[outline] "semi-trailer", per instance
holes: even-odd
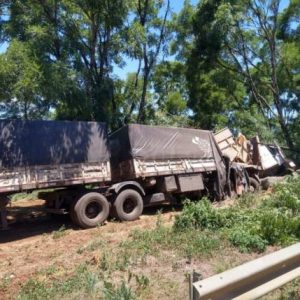
[[[39,198],[44,199],[47,212],[59,214],[70,214],[72,221],[82,228],[94,227],[102,223],[111,215],[123,221],[131,221],[136,219],[142,214],[144,207],[165,202],[178,202],[183,195],[200,199],[200,195],[207,195],[213,199],[220,200],[233,194],[240,194],[249,188],[249,177],[246,170],[223,157],[212,132],[197,129],[151,126],[135,124],[127,125],[108,135],[106,124],[93,122],[1,120],[0,125],[0,204],[2,229],[7,227],[6,208],[10,194],[24,191],[41,190]]]

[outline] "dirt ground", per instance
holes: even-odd
[[[91,251],[80,254],[78,250],[87,245],[94,239],[103,239],[112,249],[127,239],[130,232],[136,228],[142,228],[149,229],[155,226],[157,218],[157,209],[148,209],[139,220],[127,223],[109,222],[102,227],[86,230],[75,228],[68,219],[61,220],[53,219],[42,212],[43,200],[25,201],[14,202],[10,210],[11,218],[18,221],[12,223],[9,230],[0,232],[0,279],[9,278],[9,286],[0,286],[0,299],[15,299],[21,287],[29,278],[54,265],[64,270],[71,270],[82,262],[90,261],[97,258],[95,252]],[[183,299],[188,297],[188,285],[187,274],[193,270],[200,271],[204,278],[230,266],[253,259],[259,255],[255,254],[243,254],[233,250],[212,259],[204,258],[198,261],[174,260],[171,252],[165,254],[164,258],[160,261],[155,258],[148,259],[147,270],[143,270],[144,274],[148,274],[154,283],[152,288],[155,293],[149,293],[146,299]],[[164,212],[161,217],[164,224],[171,223],[178,212],[164,206]],[[55,239],[54,235],[63,225],[66,227],[65,233],[61,238]],[[162,295],[159,290],[162,282],[165,288]]]
[[[59,266],[64,269],[71,269],[82,262],[93,259],[94,253],[87,253],[83,256],[78,254],[78,249],[85,246],[92,240],[101,236],[111,247],[117,246],[120,242],[125,240],[130,232],[134,228],[150,228],[155,225],[156,215],[156,209],[149,209],[138,221],[126,223],[108,222],[102,227],[86,230],[81,230],[73,226],[68,218],[56,219],[43,213],[43,201],[39,200],[21,201],[14,202],[9,209],[10,226],[8,231],[0,231],[0,279],[6,278],[10,279],[9,289],[4,289],[0,287],[0,299],[10,299],[16,296],[21,286],[32,276],[44,269],[53,265]],[[66,233],[63,238],[57,239],[53,239],[53,233],[57,232],[62,226],[66,226]],[[163,220],[170,223],[176,212],[170,212],[170,211],[163,214]]]

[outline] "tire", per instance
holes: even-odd
[[[76,201],[74,200],[72,204],[70,206],[69,212],[72,223],[74,223],[76,225],[80,226],[79,222],[77,218],[77,216],[75,210],[75,206],[77,202],[77,199]]]
[[[93,191],[82,196],[79,200],[75,202],[74,207],[72,204],[71,211],[71,217],[73,221],[82,228],[86,229],[87,228],[92,228],[103,223],[107,219],[109,214],[110,206],[106,198],[102,195]]]
[[[255,178],[251,177],[249,178],[250,192],[255,192],[259,191],[260,187],[260,184]]]
[[[139,218],[143,211],[143,200],[140,194],[136,191],[131,189],[127,189],[127,190],[122,191],[116,198],[113,204],[113,210],[112,215],[115,215],[119,220],[124,221],[133,221]]]

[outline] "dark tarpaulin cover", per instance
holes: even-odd
[[[87,122],[55,121],[32,121],[10,120],[0,120],[0,167],[5,168],[20,167],[38,165],[65,164],[74,163],[99,162],[109,161],[110,157],[108,147],[107,128],[105,123]]]
[[[117,166],[121,162],[131,159],[152,160],[187,159],[215,159],[216,167],[218,173],[219,189],[224,186],[226,179],[226,173],[224,164],[221,156],[221,152],[214,138],[213,134],[209,131],[195,129],[153,126],[133,124],[122,127],[110,135],[110,145],[112,162],[113,166]]]
[[[111,150],[113,158],[121,161],[133,158],[142,159],[156,159],[158,160],[184,158],[193,158],[210,159],[215,157],[214,149],[217,147],[211,132],[202,130],[185,128],[163,127],[132,124],[123,127],[110,135]]]

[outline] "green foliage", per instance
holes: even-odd
[[[135,280],[137,285],[137,290],[146,288],[149,284],[149,280],[146,276],[130,274],[127,282],[123,279],[118,283],[112,283],[110,277],[102,270],[94,270],[87,264],[82,264],[77,267],[74,274],[69,276],[63,280],[56,278],[52,276],[56,269],[55,268],[49,272],[44,272],[46,279],[41,280],[30,278],[22,287],[18,299],[24,300],[53,299],[59,299],[63,298],[68,299],[83,298],[85,297],[89,299],[93,298],[97,299],[100,297],[109,300],[117,299],[128,300],[136,299],[135,292],[130,288],[128,284],[130,282],[132,275]],[[48,278],[52,277],[52,281],[48,280]]]
[[[234,207],[219,209],[214,208],[210,202],[206,199],[196,202],[187,202],[181,214],[176,217],[174,225],[174,230],[179,231],[186,231],[196,229],[214,231],[218,230],[230,241],[232,245],[237,247],[243,252],[255,251],[259,252],[264,251],[267,245],[284,245],[289,244],[300,239],[300,219],[299,215],[300,183],[300,179],[295,178],[286,183],[277,185],[273,194],[267,199],[258,204],[253,201],[253,198],[241,199],[241,204]]]
[[[83,297],[83,295],[88,296],[95,292],[96,286],[99,280],[98,275],[88,270],[87,265],[80,265],[76,270],[75,274],[63,281],[57,280],[50,284],[46,281],[42,281],[34,279],[30,279],[23,285],[20,293],[18,299],[25,300],[30,299],[34,300],[41,299],[51,299],[60,297],[67,295],[74,295],[79,292]]]
[[[16,202],[14,201],[25,200],[34,200],[38,199],[38,195],[40,191],[34,191],[31,193],[20,193],[14,194],[10,197],[11,201]]]
[[[299,86],[297,77],[299,73],[299,46],[294,39],[284,38],[277,33],[282,31],[291,33],[293,37],[298,36],[290,28],[299,26],[299,21],[295,16],[295,10],[300,5],[292,0],[286,12],[280,13],[280,1],[235,1],[205,0],[200,2],[193,19],[193,29],[194,37],[193,46],[187,60],[188,66],[188,84],[190,93],[189,106],[195,113],[195,118],[202,127],[211,128],[223,126],[227,124],[236,129],[242,129],[251,130],[253,121],[252,117],[259,120],[256,126],[262,126],[264,135],[268,131],[275,137],[287,143],[289,147],[294,148],[294,142],[289,125],[293,123],[299,112]],[[250,109],[251,114],[244,114]],[[239,124],[244,121],[246,126]]]
[[[255,233],[254,234],[248,231],[247,229],[243,228],[237,228],[231,231],[230,232],[228,238],[232,245],[236,247],[242,252],[264,252],[266,248],[267,244],[267,241],[265,240],[259,235]]]
[[[274,194],[272,198],[264,203],[265,206],[270,207],[276,208],[287,212],[292,216],[296,216],[299,215],[300,211],[300,185],[299,185],[297,180],[293,179],[289,179],[284,185],[281,184],[275,185],[274,190]]]
[[[216,230],[221,228],[225,226],[225,221],[223,214],[219,211],[213,208],[209,200],[205,198],[198,202],[187,202],[184,207],[181,215],[177,216],[175,220],[174,227],[175,230],[184,230],[193,228],[200,229],[205,229]]]
[[[260,225],[259,230],[260,234],[267,240],[269,245],[282,244],[287,244],[294,241],[296,239],[296,235],[300,236],[297,231],[298,229],[295,222],[299,223],[299,220],[291,218],[283,213],[279,213],[275,210],[271,211],[265,213],[262,217],[260,221]]]
[[[263,141],[272,141],[275,137],[281,142],[285,141],[299,151],[300,143],[299,98],[300,84],[299,69],[300,65],[299,14],[299,1],[289,1],[286,9],[277,11],[279,1],[260,1],[202,0],[195,6],[188,0],[184,0],[182,10],[173,14],[168,0],[114,1],[72,1],[68,0],[54,1],[13,0],[0,3],[0,42],[8,42],[8,49],[0,57],[0,114],[5,118],[92,120],[107,122],[112,130],[130,122],[137,122],[175,126],[200,127],[204,129],[217,129],[226,126],[250,136],[258,133]],[[138,66],[125,80],[118,78],[117,68],[122,68],[133,61]],[[272,38],[270,44],[266,37]]]
[[[44,78],[42,67],[39,62],[33,54],[28,44],[13,40],[10,44],[8,49],[4,54],[0,55],[0,109],[3,116],[7,118],[22,118],[27,119],[38,118],[42,118],[46,116],[49,109],[50,102],[44,96],[43,90]]]
[[[193,257],[202,255],[209,255],[221,247],[221,241],[219,236],[215,233],[213,234],[208,231],[202,231],[197,229],[191,228],[191,230],[179,230],[160,225],[160,226],[152,230],[134,230],[130,239],[122,244],[122,247],[135,253],[135,256],[145,257],[147,255],[158,255],[163,250],[174,249],[179,254],[183,255],[187,258],[191,259]]]
[[[124,281],[122,281],[120,286],[115,286],[109,282],[104,282],[104,299],[107,300],[132,300],[136,299],[136,298],[132,290],[128,287]]]

